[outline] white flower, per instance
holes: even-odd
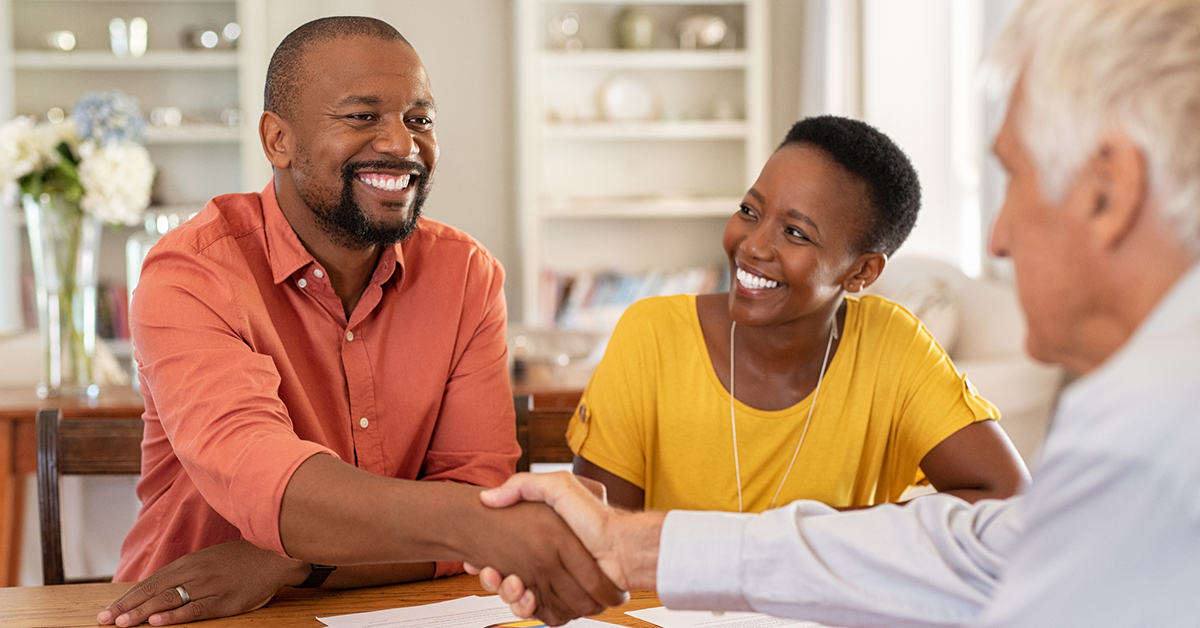
[[[55,149],[61,143],[65,143],[76,152],[79,142],[76,123],[73,119],[69,117],[60,122],[56,123],[47,122],[37,125],[38,130],[43,136],[43,142],[47,145]]]
[[[138,223],[149,204],[149,195],[155,173],[149,154],[143,146],[131,141],[107,144],[103,147],[90,141],[80,144],[81,161],[78,168],[80,182],[85,192],[81,202],[81,208],[107,222],[133,225]]]
[[[55,148],[58,144],[57,135],[48,134],[29,117],[21,116],[0,127],[0,181],[8,182],[17,180],[34,171],[44,171],[52,168],[59,163],[60,157]]]

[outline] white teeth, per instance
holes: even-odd
[[[411,175],[402,175],[398,177],[371,175],[360,175],[359,180],[373,187],[389,191],[401,190],[407,188]]]
[[[736,272],[736,276],[739,283],[747,288],[754,289],[770,289],[779,286],[778,282],[754,275],[746,271],[739,268]]]

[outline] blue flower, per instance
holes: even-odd
[[[139,144],[143,142],[146,123],[138,107],[137,100],[124,94],[119,90],[115,89],[109,92],[88,92],[77,102],[72,113],[81,141],[93,140],[101,145],[131,141]]]

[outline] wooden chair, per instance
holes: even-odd
[[[64,576],[60,515],[59,480],[62,475],[137,475],[141,473],[141,446],[144,424],[141,418],[91,419],[86,417],[63,420],[60,409],[43,409],[38,412],[36,420],[38,465],[37,474],[44,581],[46,585],[85,582],[90,580],[67,580]]]
[[[569,463],[573,461],[573,454],[566,442],[566,432],[570,419],[574,412],[574,408],[535,408],[533,395],[518,395],[513,397],[516,414],[517,438],[521,446],[522,455],[517,464],[517,471],[529,471],[531,463]]]

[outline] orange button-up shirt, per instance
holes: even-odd
[[[424,218],[409,240],[383,250],[372,278],[348,321],[326,272],[305,249],[278,207],[272,184],[261,193],[215,197],[198,215],[164,237],[149,253],[133,298],[132,320],[141,387],[146,403],[139,518],[123,544],[118,580],[138,580],[186,553],[240,538],[284,554],[278,526],[282,496],[295,469],[313,454],[326,453],[373,473],[394,478],[460,482],[494,487],[512,473],[519,454],[506,361],[506,314],[502,267],[478,242],[456,229]],[[438,564],[438,575],[454,568],[454,564]]]

